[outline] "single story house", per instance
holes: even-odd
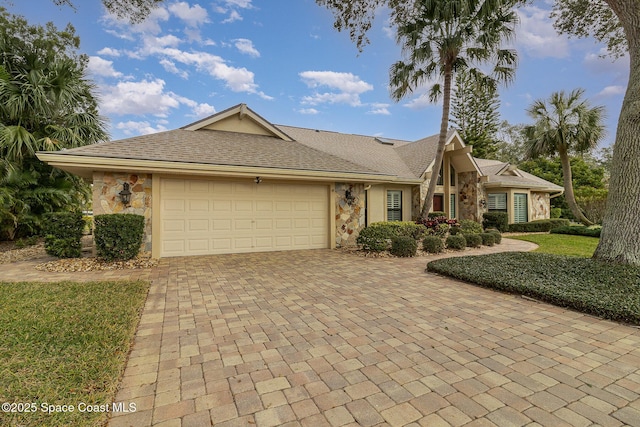
[[[146,217],[144,249],[153,258],[179,256],[244,252],[328,248],[354,244],[360,228],[375,222],[416,219],[425,196],[436,152],[437,135],[413,142],[380,137],[356,135],[272,124],[243,103],[179,129],[56,152],[39,152],[37,158],[53,166],[81,176],[93,182],[93,209],[95,214],[116,213],[137,213]],[[433,210],[445,212],[451,218],[481,220],[483,212],[506,211],[512,223],[549,218],[549,198],[562,193],[562,188],[504,163],[473,158],[471,147],[464,144],[456,131],[448,133],[444,162],[433,203]],[[129,203],[123,205],[121,192],[125,186],[132,192]]]

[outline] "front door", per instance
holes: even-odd
[[[435,212],[443,212],[444,210],[444,195],[440,194],[436,194],[433,198],[433,203],[432,210]]]

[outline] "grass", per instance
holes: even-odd
[[[21,283],[0,283],[0,385],[0,402],[19,403],[35,403],[35,413],[12,413],[0,412],[0,425],[57,426],[98,426],[105,424],[107,413],[79,412],[78,404],[110,404],[114,399],[119,379],[125,366],[131,344],[148,291],[148,284],[141,282],[102,282],[80,283],[63,282],[46,284],[25,282]],[[47,413],[42,410],[42,404],[57,405],[75,405],[74,412]]]
[[[559,234],[530,234],[532,235],[509,236],[509,238],[532,242],[540,246],[534,252],[590,258],[593,254],[598,244],[599,239],[591,237]]]
[[[475,256],[471,256],[443,259],[430,262],[426,268],[431,271],[494,289],[528,296],[560,306],[569,308],[608,319],[640,325],[640,267],[605,263],[588,258],[528,252],[514,252]]]

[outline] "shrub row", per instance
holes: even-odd
[[[361,230],[355,242],[362,246],[364,250],[375,252],[381,252],[391,249],[392,239],[400,236],[409,237],[415,240],[420,239],[427,232],[427,228],[423,225],[412,222],[403,222],[396,221],[392,222],[382,222],[374,223]]]
[[[496,229],[502,232],[507,232],[509,227],[508,220],[508,214],[505,212],[487,212],[483,214],[482,228],[487,229]]]
[[[601,227],[594,228],[590,228],[585,226],[563,226],[550,230],[550,233],[555,234],[563,234],[585,236],[594,237],[599,238],[601,233]]]
[[[638,283],[640,268],[626,265],[603,263],[592,259],[530,252],[526,253],[516,252],[476,256],[468,256],[436,260],[428,263],[427,270],[499,290],[525,295],[561,306],[613,320],[640,324],[640,287]]]
[[[509,224],[509,232],[548,232],[552,229],[560,227],[569,226],[570,222],[568,219],[563,219],[560,218],[556,219],[549,219],[539,220],[523,223]]]
[[[117,214],[113,215],[98,215],[94,217],[95,229],[95,244],[98,257],[107,261],[122,260],[127,260],[135,257],[138,253],[140,249],[144,232],[144,217],[140,215],[128,214]]]

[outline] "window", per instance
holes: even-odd
[[[456,218],[456,194],[451,194],[450,197],[450,218],[452,219]]]
[[[402,192],[397,190],[388,190],[387,193],[387,221],[402,221]]]
[[[450,166],[450,184],[451,186],[455,186],[456,184],[456,174],[455,170],[451,164]]]
[[[507,212],[507,193],[489,193],[488,196],[488,210],[491,212]]]
[[[442,186],[440,185],[444,185],[443,182],[444,182],[443,177],[443,164],[441,164],[441,165],[438,176],[436,184]]]
[[[436,212],[440,212],[444,211],[444,195],[440,194],[436,194],[433,198],[432,211]]]
[[[528,222],[528,211],[527,194],[523,193],[515,193],[514,196],[514,222],[519,223]]]

